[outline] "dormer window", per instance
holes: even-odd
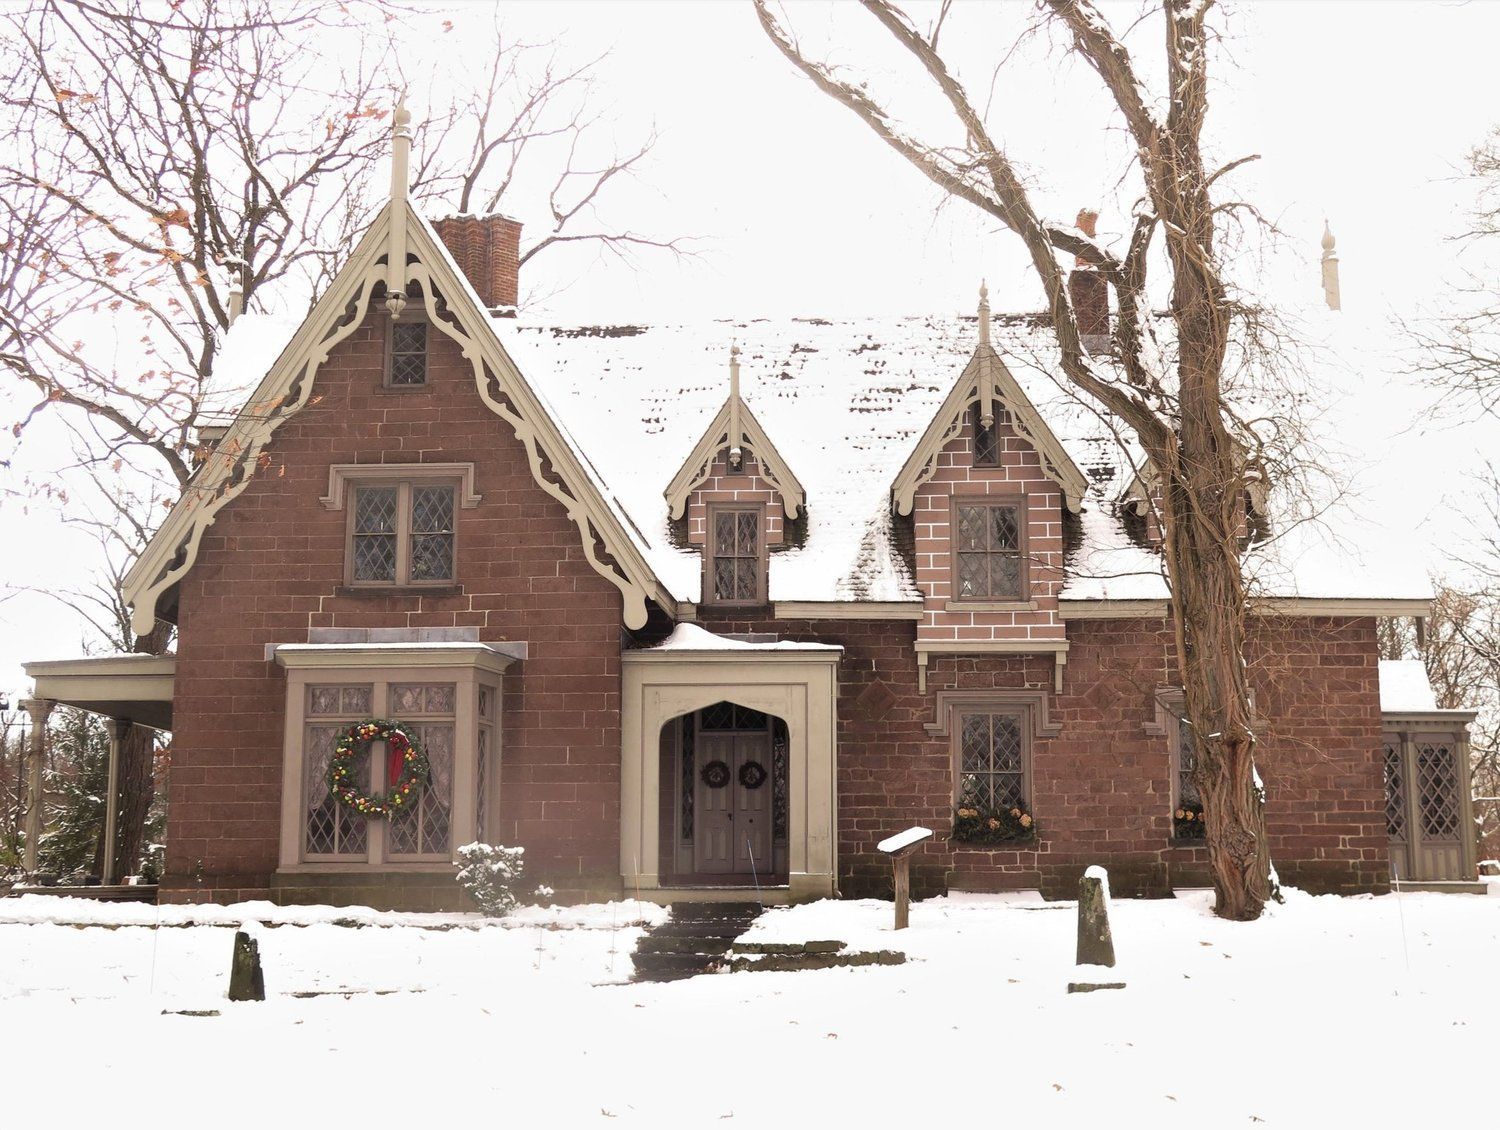
[[[767,598],[767,562],[763,524],[763,507],[711,505],[708,513],[709,527],[705,558],[704,602],[719,605],[763,605]]]
[[[977,467],[998,467],[1000,450],[998,431],[998,409],[996,416],[987,427],[982,423],[982,407],[976,404],[971,409],[971,420],[973,436],[973,465]]]
[[[386,386],[393,388],[408,388],[425,386],[427,382],[427,357],[428,323],[421,318],[408,315],[399,320],[388,320],[387,345]]]
[[[1025,559],[1025,499],[1002,501],[955,499],[952,518],[954,575],[952,592],[957,600],[1018,601],[1027,599],[1027,573]]]

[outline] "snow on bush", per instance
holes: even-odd
[[[481,911],[488,917],[502,917],[515,908],[519,900],[515,890],[524,871],[523,848],[473,842],[459,847],[458,852],[463,865],[456,875],[457,881],[473,899]],[[550,888],[541,886],[534,893],[542,899],[554,894]]]

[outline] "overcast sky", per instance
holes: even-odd
[[[795,73],[762,35],[749,3],[508,3],[507,25],[524,36],[556,39],[562,52],[579,57],[609,51],[600,73],[623,143],[654,126],[661,138],[639,180],[619,186],[607,213],[641,231],[698,237],[696,258],[644,257],[632,269],[592,256],[538,265],[530,284],[548,295],[543,313],[559,322],[658,321],[730,317],[970,311],[981,275],[988,278],[996,308],[1037,309],[1041,304],[1015,241],[972,210],[950,204],[854,119]],[[1218,159],[1261,154],[1238,180],[1238,190],[1281,226],[1288,239],[1264,267],[1270,293],[1303,299],[1317,296],[1317,242],[1326,215],[1339,239],[1345,307],[1362,315],[1416,312],[1438,301],[1456,273],[1453,243],[1471,196],[1454,178],[1462,157],[1500,118],[1492,49],[1500,39],[1500,3],[1343,3],[1265,3],[1233,9],[1215,76],[1209,136]],[[1067,220],[1083,205],[1101,209],[1105,230],[1121,227],[1131,193],[1117,191],[1127,156],[1118,122],[1105,116],[1096,77],[1043,38],[1027,44],[994,89],[992,124],[1029,176],[1043,213]],[[937,120],[917,80],[891,56],[871,53],[870,19],[854,7],[794,4],[788,17],[810,44],[852,67],[869,58],[871,87],[916,127]],[[43,588],[85,584],[92,544],[63,530],[55,512],[7,501],[0,505],[9,553],[0,580]],[[25,690],[20,660],[80,654],[87,639],[72,614],[42,596],[20,595],[0,605],[0,690]],[[971,90],[989,87],[985,59],[1010,46],[1031,5],[961,6],[948,33]],[[1439,563],[1462,526],[1447,506],[1467,493],[1446,488],[1427,497],[1447,516],[1430,528]],[[1431,437],[1454,481],[1470,460],[1471,432]],[[431,28],[442,50],[464,51],[463,20],[483,17],[476,4],[460,10],[452,39]],[[1155,24],[1132,42],[1143,61],[1155,57]],[[32,449],[21,470],[43,468],[56,454]],[[1140,11],[1127,5],[1108,9],[1121,27]]]

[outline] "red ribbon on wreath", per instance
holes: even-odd
[[[393,784],[400,779],[404,770],[406,754],[410,751],[410,745],[404,733],[396,731],[387,738],[387,771],[386,782]]]

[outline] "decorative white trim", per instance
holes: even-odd
[[[458,501],[463,509],[471,509],[478,506],[483,496],[475,491],[475,465],[470,462],[455,463],[396,463],[336,464],[330,466],[328,494],[320,500],[325,509],[332,511],[342,511],[345,505],[347,485],[350,481],[386,481],[410,479],[459,479],[461,488]]]
[[[1402,598],[1291,598],[1264,597],[1250,601],[1250,613],[1261,616],[1330,617],[1429,617],[1432,613],[1430,600]],[[1156,599],[1080,600],[1059,600],[1058,616],[1064,620],[1134,619],[1163,619],[1168,615],[1169,601]]]
[[[940,451],[962,430],[965,412],[988,392],[1009,413],[1013,427],[1037,450],[1043,472],[1061,488],[1068,510],[1079,511],[1089,481],[1068,454],[991,345],[981,342],[955,385],[935,415],[891,486],[892,504],[898,514],[911,514],[917,490],[936,473]]]
[[[623,517],[612,508],[603,491],[504,349],[482,304],[426,220],[404,202],[401,218],[407,255],[406,281],[419,283],[427,318],[456,343],[473,368],[476,388],[483,402],[512,428],[525,449],[532,479],[563,506],[576,528],[589,566],[621,591],[625,626],[634,629],[646,624],[648,599],[670,608],[676,601],[652,570]],[[277,428],[307,404],[318,371],[336,346],[356,330],[368,315],[377,284],[386,281],[386,265],[379,253],[394,221],[395,205],[387,204],[361,239],[349,261],[317,303],[125,578],[122,594],[133,609],[133,628],[143,635],[154,626],[159,599],[193,567],[204,534],[223,507],[243,492],[257,468],[259,458]],[[444,300],[440,309],[434,293],[440,291]]]
[[[989,613],[998,612],[1035,611],[1040,607],[1036,600],[1020,601],[1003,601],[969,600],[957,599],[944,602],[944,611],[949,612]]]
[[[837,620],[886,620],[919,621],[924,617],[924,606],[922,601],[864,602],[830,601],[788,601],[774,603],[774,614],[777,619]]]
[[[788,519],[796,519],[806,503],[806,491],[767,435],[748,405],[739,402],[737,412],[739,423],[739,446],[750,451],[759,465],[762,477],[775,488],[781,498]],[[688,497],[695,488],[708,478],[714,460],[720,452],[731,448],[731,398],[719,410],[664,492],[672,519],[681,519],[686,511]]]
[[[1054,658],[1054,691],[1061,693],[1064,670],[1070,645],[1064,640],[991,640],[969,641],[946,640],[926,641],[919,640],[914,645],[918,667],[919,693],[926,693],[927,670],[930,655],[997,654],[1052,654]]]
[[[526,654],[526,644],[454,643],[370,644],[291,644],[267,645],[268,656],[288,670],[316,669],[321,670],[411,668],[477,668],[497,675]]]
[[[1062,732],[1063,725],[1050,717],[1050,695],[1045,689],[1029,688],[1025,689],[981,689],[940,691],[937,695],[933,722],[924,723],[924,729],[932,736],[945,737],[951,733],[952,720],[956,712],[993,710],[998,709],[1020,709],[1032,711],[1032,736],[1039,738],[1055,737]]]

